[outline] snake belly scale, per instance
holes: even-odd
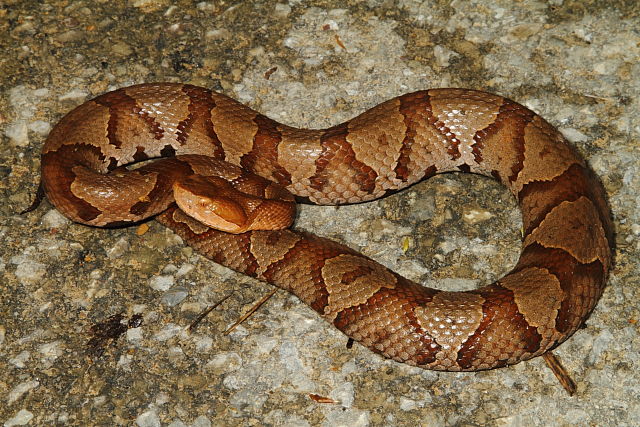
[[[119,226],[153,217],[174,231],[200,253],[218,263],[290,291],[345,334],[383,356],[431,370],[470,371],[500,367],[538,356],[562,343],[585,322],[602,293],[612,262],[613,230],[604,189],[587,164],[559,132],[538,115],[513,101],[489,93],[460,89],[434,89],[407,94],[385,102],[344,123],[323,130],[299,129],[280,124],[222,94],[187,84],[159,83],[131,86],[101,95],[69,112],[53,129],[43,147],[41,168],[44,193],[60,212],[77,222],[100,227]],[[299,199],[316,204],[356,203],[376,199],[441,172],[463,171],[492,177],[506,186],[518,201],[523,217],[524,232],[521,257],[512,271],[492,284],[471,291],[447,292],[424,287],[404,278],[350,248],[309,233],[289,229],[245,231],[234,235],[204,225],[176,207],[171,189],[176,177],[201,173],[206,167],[199,162],[205,156],[223,164],[232,181],[243,181],[256,175],[262,178],[261,190],[273,185],[285,188]],[[138,168],[125,168],[127,164],[163,157]]]

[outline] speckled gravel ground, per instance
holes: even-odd
[[[135,0],[112,2],[105,0],[56,1],[6,0],[0,4],[0,150],[0,240],[0,421],[6,425],[107,425],[170,426],[251,425],[304,426],[603,425],[640,426],[639,296],[640,266],[640,147],[640,6],[634,1],[367,1],[272,2]],[[98,230],[69,223],[47,203],[29,215],[16,214],[28,205],[37,186],[40,148],[51,127],[69,109],[106,90],[134,83],[165,80],[187,82],[222,91],[285,123],[316,127],[335,124],[395,95],[428,87],[461,86],[498,92],[529,106],[555,124],[589,160],[608,190],[617,229],[616,267],[604,295],[586,327],[555,351],[578,384],[577,395],[569,398],[541,359],[494,371],[477,373],[434,373],[386,361],[357,345],[346,349],[346,339],[296,299],[280,291],[244,324],[227,336],[222,332],[271,288],[206,261],[155,222],[147,229]],[[490,281],[508,270],[517,259],[520,216],[508,193],[493,182],[472,176],[450,175],[435,178],[381,201],[342,208],[303,207],[297,226],[340,240],[407,276],[444,289],[466,289]],[[143,323],[100,345],[90,342],[92,327],[120,313],[125,320],[140,313]],[[193,331],[186,330],[201,310],[234,292]],[[317,402],[311,394],[329,398],[332,403]]]

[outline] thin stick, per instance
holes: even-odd
[[[27,213],[31,212],[38,208],[45,196],[44,187],[42,183],[41,181],[36,191],[34,199],[31,205],[27,208],[20,212],[21,215]]]
[[[576,384],[571,378],[566,370],[561,363],[554,354],[550,351],[549,351],[545,353],[544,352],[543,357],[548,366],[552,371],[560,383],[571,397],[576,391]]]
[[[200,322],[214,309],[227,299],[234,293],[232,292],[231,292],[220,300],[211,306],[209,307],[204,311],[192,322],[188,328],[189,331],[194,331]]]
[[[228,335],[232,331],[239,325],[256,311],[262,305],[278,291],[278,288],[274,288],[271,292],[263,297],[246,313],[242,316],[232,325],[228,329],[224,331],[224,335]]]

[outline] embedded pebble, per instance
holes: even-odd
[[[56,209],[51,209],[42,217],[42,221],[44,226],[51,229],[56,228],[61,228],[71,223],[71,221],[64,216]]]
[[[162,297],[162,302],[168,306],[171,307],[178,305],[181,302],[189,295],[189,290],[183,287],[177,286],[168,290]]]
[[[29,144],[27,122],[24,120],[17,120],[10,124],[5,127],[4,133],[10,140],[14,145],[19,146],[25,146]]]
[[[485,210],[471,209],[465,209],[463,215],[465,221],[471,224],[475,224],[484,221],[488,220],[494,216],[491,212]]]
[[[416,409],[418,406],[415,400],[409,399],[402,396],[400,398],[400,409],[404,411],[408,411]]]
[[[277,3],[274,8],[275,15],[279,17],[283,18],[287,16],[291,13],[291,6],[281,3]]]
[[[348,409],[335,409],[330,411],[326,414],[326,418],[322,425],[326,427],[362,427],[369,426],[370,421],[369,412],[362,410],[352,408]]]
[[[160,420],[156,410],[153,409],[146,411],[136,417],[136,424],[140,427],[161,427]]]
[[[175,272],[176,277],[181,277],[186,275],[193,271],[195,267],[194,265],[189,263],[184,263],[186,264],[181,265],[179,269]]]
[[[79,88],[75,88],[64,94],[59,97],[59,101],[63,101],[80,102],[85,100],[88,96],[88,92],[84,89]]]
[[[63,354],[63,342],[59,340],[58,340],[42,344],[38,346],[38,350],[42,356],[41,360],[50,363],[54,361]]]
[[[215,373],[229,372],[233,371],[239,368],[242,364],[242,359],[237,353],[231,352],[225,352],[217,354],[212,358],[211,358],[207,364],[207,368],[214,370]]]
[[[40,382],[36,380],[32,380],[30,381],[24,382],[17,385],[10,391],[7,397],[7,403],[10,405],[20,398],[26,393],[40,385]]]
[[[155,276],[150,280],[149,284],[154,290],[159,291],[166,291],[171,288],[174,284],[174,277],[172,276],[162,275],[164,276]]]
[[[4,422],[3,427],[10,427],[22,425],[27,425],[34,417],[33,413],[25,409],[21,409],[13,418],[11,418]]]
[[[116,243],[106,250],[107,257],[111,259],[119,258],[123,255],[129,250],[130,246],[129,240],[125,237],[121,237]]]
[[[568,140],[573,143],[585,142],[591,139],[586,135],[578,130],[573,128],[560,128],[560,130],[563,135]]]
[[[144,338],[143,329],[139,327],[137,328],[129,328],[126,333],[126,335],[127,341],[135,343],[138,342],[138,343]]]
[[[16,277],[24,284],[34,284],[40,282],[46,273],[47,271],[47,266],[44,264],[27,258],[18,264],[15,273]]]
[[[355,395],[354,387],[353,383],[349,382],[343,382],[335,387],[330,393],[329,397],[339,402],[342,406],[346,408],[350,408],[353,404]]]
[[[153,338],[157,341],[164,341],[168,340],[172,338],[182,331],[184,328],[176,324],[168,323],[162,330],[155,334]]]
[[[433,53],[439,66],[446,67],[450,65],[450,60],[451,58],[459,56],[459,54],[452,50],[440,45],[436,45],[433,50]]]
[[[25,366],[25,362],[29,361],[30,356],[30,352],[26,350],[25,350],[21,352],[16,356],[10,359],[9,362],[18,368],[24,368]],[[1,341],[0,339],[0,343],[1,345]]]
[[[589,363],[594,363],[601,358],[601,354],[605,351],[610,347],[610,343],[614,338],[613,334],[608,330],[603,330],[595,339],[588,357]]]
[[[206,416],[202,415],[199,415],[194,421],[191,425],[191,427],[211,427],[212,423],[211,422]]]

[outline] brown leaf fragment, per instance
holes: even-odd
[[[264,75],[265,79],[269,80],[270,76],[276,71],[277,71],[278,67],[276,66],[273,67],[266,71]]]
[[[337,404],[339,402],[333,399],[315,394],[310,393],[309,396],[311,399],[319,403]]]
[[[91,358],[96,359],[100,358],[104,353],[108,345],[116,342],[119,337],[129,329],[140,327],[143,321],[142,314],[135,314],[126,323],[122,323],[123,317],[122,313],[111,316],[104,321],[95,324],[90,327],[90,333],[91,337],[86,345],[87,349],[87,353]]]

